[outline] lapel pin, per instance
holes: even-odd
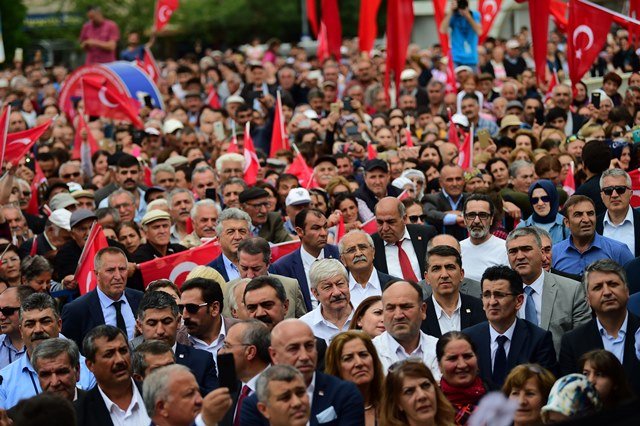
[[[466,313],[471,313],[471,311],[468,307],[466,310]]]
[[[324,391],[321,390],[318,392],[319,396],[324,396]]]
[[[179,354],[179,358],[184,358],[184,354]]]
[[[422,237],[420,236],[418,236],[418,240],[422,240]]]

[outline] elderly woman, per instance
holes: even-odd
[[[353,314],[353,308],[350,302],[349,283],[348,271],[338,259],[322,259],[313,263],[309,272],[309,282],[312,295],[318,302],[318,306],[314,309],[301,317],[300,320],[308,324],[316,337],[325,339],[328,344],[337,333],[348,330]]]
[[[518,406],[517,410],[514,416],[514,426],[527,426],[541,424],[541,408],[546,402],[550,391],[556,379],[551,372],[536,364],[523,364],[513,368],[507,377],[503,386],[502,391],[508,398],[517,402]]]
[[[52,266],[46,258],[40,255],[36,255],[25,258],[21,263],[22,279],[22,284],[33,288],[36,292],[45,293],[49,293],[51,286],[51,281],[53,270]]]
[[[415,185],[415,196],[416,200],[422,200],[425,192],[426,184],[426,179],[425,175],[422,171],[415,169],[408,169],[403,171],[401,177],[407,178],[411,180]]]
[[[377,423],[383,391],[384,377],[382,366],[370,337],[361,331],[346,331],[335,336],[326,352],[326,373],[355,384],[362,394],[365,404],[365,426],[373,426]]]
[[[528,194],[531,205],[533,209],[531,216],[518,224],[518,227],[533,226],[543,229],[551,235],[554,244],[566,239],[569,235],[569,231],[564,224],[564,216],[559,213],[559,194],[554,184],[550,180],[542,179],[533,183],[529,188]]]

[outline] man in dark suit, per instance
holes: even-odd
[[[635,349],[635,335],[640,325],[640,318],[628,311],[627,306],[629,298],[629,293],[623,268],[615,262],[609,259],[603,259],[595,262],[586,268],[583,280],[589,304],[595,315],[589,322],[565,334],[562,339],[560,354],[560,363],[562,374],[566,374],[578,372],[578,360],[584,353],[596,349],[605,349],[613,353],[621,362],[629,380],[636,393],[640,392],[640,362],[636,356]]]
[[[145,214],[140,223],[146,237],[146,243],[140,245],[133,255],[135,263],[141,263],[187,250],[184,246],[170,242],[171,232],[171,218],[170,214],[162,210],[154,209]]]
[[[403,192],[390,184],[389,164],[385,161],[378,158],[373,160],[369,160],[364,163],[364,183],[354,194],[357,198],[365,203],[371,212],[374,212],[378,201],[387,196],[393,197],[397,197]]]
[[[246,104],[252,107],[256,110],[260,109],[259,100],[265,95],[270,95],[274,97],[276,96],[276,86],[267,84],[265,72],[263,65],[260,61],[251,61],[249,65],[251,77],[251,84],[246,84],[239,95],[246,101]]]
[[[96,378],[97,385],[79,398],[74,403],[78,425],[109,426],[120,423],[116,410],[126,410],[128,406],[132,407],[127,417],[132,424],[150,424],[150,419],[146,411],[139,386],[132,380],[130,351],[125,334],[119,328],[108,325],[101,325],[88,332],[85,338],[84,351],[86,355],[86,365]]]
[[[481,378],[493,389],[500,389],[509,371],[517,365],[525,363],[536,363],[557,374],[558,366],[551,333],[542,329],[527,321],[517,318],[517,313],[524,301],[522,280],[519,274],[505,265],[488,267],[482,277],[483,305],[488,321],[463,330],[475,342]]]
[[[576,190],[575,195],[584,195],[593,200],[595,207],[596,217],[604,215],[607,209],[603,201],[601,194],[600,180],[602,173],[608,169],[612,158],[611,150],[606,142],[595,140],[585,145],[582,152],[583,169],[586,174],[586,179]]]
[[[433,194],[427,194],[422,200],[426,216],[429,223],[434,225],[441,233],[452,235],[459,241],[467,238],[467,230],[462,213],[462,209],[466,196],[463,192],[464,184],[464,172],[462,168],[456,165],[444,165],[441,170],[439,179],[441,191]]]
[[[332,245],[327,244],[327,219],[321,211],[316,209],[304,209],[296,215],[294,222],[296,231],[301,240],[301,248],[281,258],[270,266],[269,272],[275,274],[297,279],[303,295],[307,311],[311,311],[317,306],[317,302],[311,293],[309,283],[308,273],[312,263],[319,259],[328,258],[339,258],[338,248]]]
[[[267,419],[270,426],[300,426],[310,424],[311,410],[311,402],[303,375],[291,365],[272,365],[258,378],[257,407],[260,414]],[[283,402],[281,395],[295,395]]]
[[[218,386],[218,382],[215,363],[210,353],[181,344],[176,342],[179,321],[179,309],[174,299],[168,293],[161,291],[146,292],[140,303],[137,313],[137,327],[142,333],[139,340],[158,340],[166,342],[171,348],[175,347],[175,362],[190,368],[197,380],[202,396],[206,395]]]
[[[406,210],[401,201],[393,197],[386,197],[379,201],[375,209],[378,232],[372,236],[375,247],[375,253],[374,264],[377,270],[387,274],[415,282],[423,275],[425,259],[429,240],[437,234],[434,227],[430,225],[405,225]]]
[[[422,321],[421,330],[425,333],[438,338],[450,331],[459,331],[487,320],[480,299],[460,293],[460,285],[465,273],[462,267],[462,260],[459,251],[449,246],[443,245],[431,248],[428,252],[426,259],[425,279],[433,291],[432,296],[426,299],[427,308],[425,320]]]
[[[396,278],[375,269],[373,264],[374,260],[375,247],[371,236],[362,230],[353,230],[344,235],[339,244],[340,259],[349,272],[349,284],[350,300],[354,310],[366,298],[372,296],[381,296],[382,292],[389,281]]]
[[[284,227],[284,223],[279,212],[268,212],[269,200],[268,202],[269,194],[265,189],[257,187],[252,187],[239,193],[239,200],[243,210],[247,212],[251,218],[252,225],[251,230],[253,236],[259,236],[271,243],[275,244],[291,240],[291,237]]]
[[[271,337],[270,355],[273,365],[289,365],[298,369],[302,374],[307,388],[313,385],[313,394],[309,424],[313,426],[321,425],[364,425],[364,404],[362,396],[353,383],[340,380],[334,377],[316,371],[317,353],[315,342],[316,340],[310,327],[300,320],[294,319],[289,319],[280,323],[273,329]],[[244,400],[241,410],[240,424],[244,426],[269,425],[268,421],[259,413],[257,406],[257,395],[252,395]],[[290,347],[296,347],[297,351],[290,351]]]
[[[80,348],[84,337],[88,331],[99,325],[107,324],[115,326],[123,330],[128,339],[134,338],[135,322],[135,313],[144,293],[139,291],[125,288],[127,277],[127,260],[123,251],[113,246],[99,250],[94,261],[97,284],[96,289],[65,305],[62,311],[62,333],[68,338],[73,339]]]
[[[220,273],[226,282],[241,278],[238,266],[238,247],[241,241],[251,236],[251,217],[245,212],[236,208],[227,208],[220,214],[216,228],[216,233],[219,240],[222,253],[207,265],[211,267]]]

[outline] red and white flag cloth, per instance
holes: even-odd
[[[321,0],[322,11],[321,22],[326,25],[326,36],[328,51],[329,55],[339,61],[341,57],[342,33],[342,27],[338,4],[338,0]]]
[[[144,47],[144,52],[142,60],[138,59],[135,64],[140,68],[157,84],[160,77],[160,71],[158,66],[150,50],[146,47]]]
[[[501,7],[502,0],[480,0],[479,5],[480,12],[481,16],[482,32],[479,38],[479,43],[483,43],[486,39],[492,27],[494,21]]]
[[[208,264],[222,253],[222,250],[217,239],[200,246],[164,257],[158,258],[142,263],[138,265],[142,275],[145,289],[150,282],[160,279],[169,279],[179,287],[183,284],[188,274],[194,267]]]
[[[94,260],[99,250],[108,247],[108,243],[103,231],[101,225],[95,222],[91,229],[79,260],[75,274],[75,278],[81,295],[91,291],[96,288],[97,282],[97,278],[94,269]]]
[[[272,134],[270,148],[270,157],[275,159],[277,151],[285,149],[285,150],[289,150],[290,146],[284,123],[284,117],[282,109],[282,104],[280,91],[278,91],[277,96],[274,117]]]
[[[250,186],[257,184],[257,177],[259,172],[260,166],[259,162],[252,138],[250,134],[250,122],[247,122],[245,127],[244,140],[244,156],[245,160],[244,177],[245,182]]]
[[[370,140],[367,145],[367,159],[369,160],[376,159],[378,154],[375,146]]]
[[[472,125],[469,132],[465,135],[464,140],[462,144],[459,149],[458,164],[463,170],[467,170],[473,167],[473,142],[474,130]]]
[[[295,149],[296,153],[293,162],[289,166],[286,171],[286,173],[291,174],[297,177],[301,186],[306,188],[310,183],[313,179],[313,168],[308,165],[300,152]]]
[[[306,8],[307,18],[310,24],[311,29],[313,34],[313,36],[317,36],[319,32],[318,24],[317,7],[316,0],[306,0]]]
[[[83,159],[81,150],[83,142],[84,143],[88,144],[91,156],[100,149],[99,145],[93,135],[84,118],[83,114],[78,114],[78,119],[77,126],[74,139],[74,145],[72,153],[72,159]],[[86,143],[83,139],[82,134],[84,130],[86,133]]]
[[[139,107],[134,107],[135,101],[121,94],[109,86],[104,84],[104,79],[99,79],[91,77],[82,77],[83,96],[86,114],[92,116],[106,117],[118,120],[122,120],[131,122],[138,128],[144,128],[143,124],[138,114]]]
[[[407,51],[411,38],[412,29],[414,24],[413,0],[389,0],[387,3],[387,54],[384,81],[384,88],[388,100],[390,96],[391,73],[393,72],[397,100],[400,90],[400,76],[405,67]]]
[[[405,127],[404,131],[406,142],[405,146],[408,147],[414,147],[413,139],[412,136],[411,131],[409,127]]]
[[[346,229],[343,215],[340,211],[339,217],[339,221],[337,225],[337,229],[336,233],[335,242],[336,244],[339,243],[346,233]]]
[[[178,9],[179,5],[179,0],[157,0],[155,9],[154,18],[154,32],[158,32],[162,30],[168,23],[173,13]]]
[[[36,127],[19,132],[9,133],[6,137],[2,136],[0,140],[4,139],[6,142],[3,146],[5,161],[11,161],[14,165],[23,157],[27,156],[32,147],[45,132],[53,121],[51,119],[46,122]]]
[[[532,41],[537,81],[540,86],[546,83],[548,27],[549,29],[550,0],[529,0],[528,4],[529,10]]]
[[[279,259],[291,253],[300,248],[301,244],[300,240],[292,240],[294,241],[289,241],[281,243],[275,244],[270,244],[271,252],[271,263],[273,263]]]
[[[550,12],[555,22],[556,26],[561,32],[565,33],[567,32],[568,22],[567,12],[568,10],[568,3],[558,0],[551,0],[550,5]]]
[[[362,230],[371,235],[376,234],[374,233],[378,232],[376,220],[375,216],[367,221],[362,224],[361,229]]]
[[[2,112],[0,115],[0,167],[4,164],[7,141],[9,122],[9,118],[11,107],[9,104]]]
[[[449,107],[447,110],[449,122],[448,135],[448,142],[455,144],[458,149],[460,148],[460,142],[457,128],[455,123],[453,122],[452,117],[451,109]]]
[[[575,172],[573,160],[570,164],[570,168],[565,179],[563,183],[563,188],[568,195],[570,196],[574,194],[576,190],[576,186],[574,174]]]
[[[42,183],[46,182],[46,178],[38,162],[39,161],[34,161],[35,165],[35,174],[33,180],[30,185],[31,193],[32,194],[28,205],[26,209],[27,212],[34,215],[39,215],[38,192],[38,188]],[[35,247],[35,240],[34,245]]]
[[[551,78],[545,95],[544,98],[545,101],[551,98],[553,94],[553,90],[559,83],[559,79],[557,74],[557,70],[554,68],[553,70],[549,69],[551,74]]]
[[[632,190],[632,196],[630,201],[630,205],[634,208],[640,207],[640,169],[635,169],[628,172],[631,178],[632,184],[631,186]]]
[[[215,109],[220,109],[221,107],[220,99],[215,86],[211,85],[209,89],[208,94],[206,100],[206,104]]]

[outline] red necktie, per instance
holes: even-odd
[[[398,249],[398,253],[399,261],[403,277],[406,280],[410,280],[415,282],[419,282],[415,274],[408,256],[402,247],[402,239],[396,243]]]
[[[236,407],[236,415],[233,424],[233,426],[239,426],[240,424],[241,407],[244,399],[248,396],[251,390],[247,385],[244,385],[239,396]]]

